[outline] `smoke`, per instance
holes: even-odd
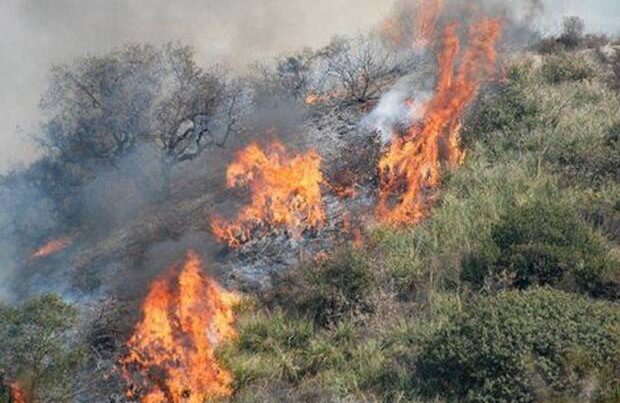
[[[184,0],[172,2],[162,0],[110,1],[56,0],[5,0],[0,5],[0,49],[5,57],[0,66],[0,138],[3,145],[0,155],[0,171],[20,160],[31,161],[37,154],[25,134],[37,131],[39,118],[36,106],[46,82],[46,73],[52,64],[64,62],[91,53],[101,53],[127,42],[149,42],[155,44],[175,40],[195,46],[197,64],[205,66],[222,62],[241,70],[252,60],[269,57],[306,46],[318,47],[328,42],[334,34],[352,34],[377,25],[397,2],[397,12],[403,12],[413,0],[390,1],[384,0],[320,0],[312,2],[304,0],[262,0],[252,1]],[[111,169],[98,170],[96,179],[80,190],[77,198],[82,221],[97,235],[122,226],[149,207],[159,195],[162,168],[157,151],[141,147]],[[65,226],[54,214],[55,208],[47,195],[32,182],[16,180],[1,194],[0,223],[0,280],[6,297],[11,286],[7,279],[16,277],[32,244],[24,244],[19,240],[44,241],[41,236],[66,235],[54,231]],[[481,13],[502,17],[505,21],[504,47],[524,43],[523,38],[531,34],[531,23],[548,15],[583,11],[577,2],[560,3],[556,1],[524,0],[515,2],[504,0],[485,0],[475,1],[447,0],[446,12],[439,24],[454,18],[464,21]],[[386,142],[392,131],[414,120],[421,111],[414,106],[423,104],[433,90],[433,74],[422,70],[402,79],[385,95],[361,125],[377,129]],[[265,124],[261,123],[261,114],[255,111],[253,126],[261,133],[268,127],[278,128],[278,136],[296,135],[303,115],[291,105],[277,117],[272,110],[265,111]],[[205,158],[179,168],[173,183],[180,189],[194,188],[206,175]],[[605,0],[599,0],[601,13],[617,16],[620,7]],[[210,170],[218,159],[220,169],[227,155],[209,155]],[[432,55],[418,55],[422,64],[432,62]],[[597,7],[592,4],[587,15],[592,21]],[[20,233],[15,233],[13,223],[20,221]],[[19,123],[25,130],[16,132],[13,128]]]
[[[417,68],[415,72],[397,82],[389,91],[382,95],[376,107],[361,121],[361,127],[378,132],[384,145],[398,132],[423,118],[423,105],[432,97],[436,69],[435,60],[436,42],[428,38],[420,38],[421,35],[441,36],[446,26],[455,22],[459,22],[461,42],[466,42],[466,28],[480,20],[482,16],[501,19],[503,25],[502,32],[502,47],[506,49],[525,48],[534,37],[533,23],[539,17],[543,15],[544,7],[542,0],[523,0],[510,2],[503,0],[477,0],[464,2],[459,0],[440,0],[424,2],[424,0],[399,0],[387,20],[389,24],[378,31],[389,40],[394,41],[408,57],[416,59]],[[434,28],[434,32],[426,32],[415,24],[425,23],[419,19],[419,15],[425,15],[433,20],[427,22]],[[433,4],[440,5],[441,11],[435,17],[427,10]],[[420,39],[431,42],[431,46],[416,46]]]
[[[423,115],[422,107],[432,94],[432,89],[428,86],[422,86],[417,76],[410,76],[400,80],[387,92],[382,96],[374,110],[361,121],[361,127],[372,130],[377,130],[381,138],[383,144],[389,143],[392,139],[394,131],[400,128],[405,128],[413,121],[419,120]]]
[[[32,161],[38,153],[28,135],[36,131],[39,118],[37,107],[39,97],[45,87],[47,71],[52,64],[63,63],[86,54],[106,52],[127,42],[144,42],[159,44],[170,41],[178,41],[196,48],[197,63],[204,66],[222,62],[242,70],[253,59],[269,57],[306,46],[320,46],[327,43],[334,34],[352,34],[372,26],[391,6],[391,0],[320,0],[311,2],[306,0],[131,0],[3,0],[0,4],[0,51],[4,58],[0,66],[0,139],[3,145],[0,155],[0,171],[5,170],[15,163]]]

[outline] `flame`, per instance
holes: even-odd
[[[389,17],[383,20],[379,28],[379,34],[383,37],[395,44],[400,45],[403,41],[404,34],[401,26],[400,21]]]
[[[10,401],[13,403],[27,403],[28,401],[26,394],[24,390],[18,382],[11,382],[7,385],[9,386]]]
[[[497,57],[496,45],[500,35],[502,26],[499,20],[486,18],[471,26],[469,33],[469,47],[461,52],[459,38],[457,32],[458,24],[454,23],[446,27],[443,36],[443,48],[437,57],[438,69],[438,76],[435,93],[432,99],[424,105],[424,116],[419,124],[412,125],[404,136],[394,136],[389,148],[380,161],[379,166],[381,185],[377,214],[383,221],[395,224],[415,223],[422,219],[428,202],[432,200],[427,191],[437,187],[440,181],[442,165],[454,166],[461,163],[464,157],[459,144],[460,118],[477,93],[484,79],[493,74]]]
[[[315,105],[321,102],[322,98],[319,94],[312,92],[306,95],[305,102],[308,105]]]
[[[421,0],[417,9],[417,13],[415,18],[416,34],[414,47],[420,49],[426,47],[435,36],[437,23],[439,16],[445,5],[445,0]]]
[[[44,245],[32,253],[31,259],[37,259],[49,256],[56,253],[60,252],[66,248],[72,243],[72,239],[69,237],[61,237],[63,238],[54,239],[48,242]]]
[[[133,399],[139,392],[142,403],[171,402],[200,403],[206,400],[231,395],[232,375],[219,366],[214,355],[214,348],[219,342],[236,338],[233,308],[239,301],[238,295],[224,291],[214,280],[201,275],[202,263],[195,253],[189,252],[176,281],[174,279],[175,267],[169,273],[153,282],[142,308],[143,318],[136,326],[128,344],[130,352],[121,361],[124,377],[132,387],[126,394]]]
[[[320,168],[321,159],[315,151],[289,157],[284,146],[277,142],[271,145],[265,153],[257,144],[252,144],[237,154],[235,161],[227,167],[227,186],[231,188],[248,186],[251,191],[251,203],[242,208],[234,222],[226,222],[219,218],[212,219],[212,230],[219,239],[234,247],[252,238],[253,234],[262,229],[283,226],[290,235],[299,236],[306,229],[319,227],[325,220],[320,187],[324,180]]]
[[[306,105],[317,105],[323,103],[327,103],[336,99],[340,94],[336,91],[331,91],[327,93],[322,94],[314,91],[310,91],[305,97],[304,101]]]

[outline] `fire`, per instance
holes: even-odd
[[[379,29],[379,33],[385,38],[389,40],[393,43],[399,45],[403,42],[403,35],[402,28],[399,21],[393,18],[387,18],[383,20]]]
[[[462,52],[457,32],[458,24],[454,23],[446,27],[443,36],[443,47],[437,57],[438,75],[435,94],[424,106],[424,116],[419,124],[413,124],[403,136],[395,136],[379,164],[381,184],[377,214],[384,221],[394,224],[415,223],[423,217],[427,203],[433,199],[427,193],[438,186],[441,178],[442,165],[453,166],[462,162],[463,156],[459,143],[460,118],[477,93],[484,79],[492,75],[497,57],[496,45],[501,32],[501,21],[493,19],[483,19],[469,29],[469,47]]]
[[[219,342],[236,338],[233,308],[239,301],[238,296],[222,289],[214,280],[201,274],[202,262],[195,253],[189,252],[175,282],[174,276],[178,268],[173,268],[170,273],[154,281],[142,308],[143,318],[136,326],[128,344],[130,352],[121,361],[124,377],[133,386],[127,393],[129,399],[140,393],[142,403],[169,402],[201,403],[206,400],[231,395],[232,374],[219,366],[214,355],[214,348]]]
[[[59,252],[66,248],[72,243],[72,239],[69,237],[61,237],[63,238],[54,239],[48,242],[44,245],[31,254],[31,259],[36,259],[46,257]]]
[[[333,91],[326,93],[322,94],[314,91],[310,91],[305,97],[304,101],[306,105],[316,105],[321,104],[328,103],[336,99],[339,95],[337,91]]]
[[[305,102],[308,105],[315,105],[321,102],[322,98],[319,94],[312,92],[306,95]]]
[[[12,382],[8,384],[10,397],[12,403],[26,403],[29,401],[26,397],[26,393],[18,382]]]
[[[415,47],[418,48],[425,48],[435,36],[437,23],[439,16],[445,5],[445,0],[421,0],[417,10],[415,21],[416,30]]]
[[[321,185],[324,181],[320,168],[321,159],[317,153],[313,151],[298,155],[290,156],[283,145],[276,141],[265,152],[258,144],[252,144],[237,154],[235,161],[227,167],[227,187],[248,187],[251,192],[251,202],[240,210],[235,221],[228,222],[216,217],[212,222],[212,230],[219,239],[234,247],[252,238],[252,234],[275,227],[282,227],[293,236],[299,236],[306,229],[319,227],[326,220],[322,202]]]

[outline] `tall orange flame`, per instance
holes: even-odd
[[[496,45],[501,33],[501,24],[499,20],[487,18],[473,25],[469,31],[469,47],[461,53],[459,37],[457,33],[458,24],[454,23],[446,27],[443,36],[443,48],[437,57],[438,69],[438,77],[434,96],[424,107],[424,116],[419,124],[415,124],[402,136],[395,136],[379,164],[381,184],[377,214],[382,220],[394,224],[416,223],[423,218],[427,204],[433,198],[428,192],[439,185],[442,165],[454,165],[462,162],[463,154],[459,147],[460,118],[477,93],[483,81],[493,73],[497,57]]]
[[[63,238],[54,239],[48,242],[44,245],[32,253],[31,259],[37,259],[46,257],[59,252],[66,248],[72,243],[72,239],[69,237],[61,237]]]
[[[192,403],[201,403],[206,400],[231,395],[232,375],[219,366],[214,355],[214,348],[219,342],[235,338],[233,306],[240,300],[236,295],[225,291],[213,280],[201,274],[201,261],[195,253],[189,252],[176,281],[173,276],[177,269],[154,281],[142,308],[143,318],[136,326],[128,344],[130,352],[121,361],[124,376],[131,386],[127,394],[130,399],[140,395],[143,403],[177,402]]]
[[[227,186],[230,188],[246,186],[251,190],[251,203],[242,208],[234,222],[226,222],[219,218],[212,219],[212,230],[219,239],[234,247],[250,239],[258,232],[274,227],[284,227],[292,236],[299,236],[305,229],[319,227],[325,220],[320,186],[323,182],[323,176],[320,170],[321,159],[317,153],[313,151],[290,157],[282,144],[276,142],[271,145],[265,153],[257,144],[252,144],[237,154],[236,160],[227,167]]]

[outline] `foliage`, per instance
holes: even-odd
[[[603,289],[610,287],[603,282],[607,271],[617,270],[618,262],[609,256],[609,251],[603,239],[595,234],[578,212],[576,208],[565,199],[552,197],[539,197],[510,210],[492,228],[489,243],[473,253],[470,259],[465,263],[463,276],[468,280],[480,286],[492,277],[495,282],[507,282],[511,286],[523,289],[535,285],[544,285],[563,286],[570,289],[572,283],[576,283],[578,289],[598,295],[604,294]],[[614,292],[606,297],[617,298]]]
[[[10,380],[19,382],[31,402],[51,401],[64,402],[71,401],[76,381],[72,375],[81,363],[84,355],[80,348],[76,348],[76,336],[73,329],[77,319],[77,311],[56,295],[45,295],[28,301],[17,307],[5,305],[0,306],[0,371],[5,373]]]
[[[596,383],[596,379],[618,364],[620,335],[617,331],[620,320],[620,312],[617,305],[595,302],[563,292],[541,289],[534,289],[527,292],[505,292],[493,297],[481,298],[431,339],[417,361],[417,371],[427,397],[438,395],[470,401],[532,401],[552,397],[590,399],[607,385]]]
[[[370,301],[370,295],[375,283],[375,278],[368,261],[360,252],[350,248],[345,248],[327,257],[303,264],[294,271],[277,282],[269,300],[274,301],[321,326],[335,325],[342,320],[364,313],[372,312],[372,305]]]
[[[541,73],[543,78],[548,82],[552,84],[558,84],[564,82],[589,80],[595,77],[595,73],[594,69],[584,57],[575,57],[575,55],[569,54],[563,54],[559,55],[548,56],[544,62]]]

